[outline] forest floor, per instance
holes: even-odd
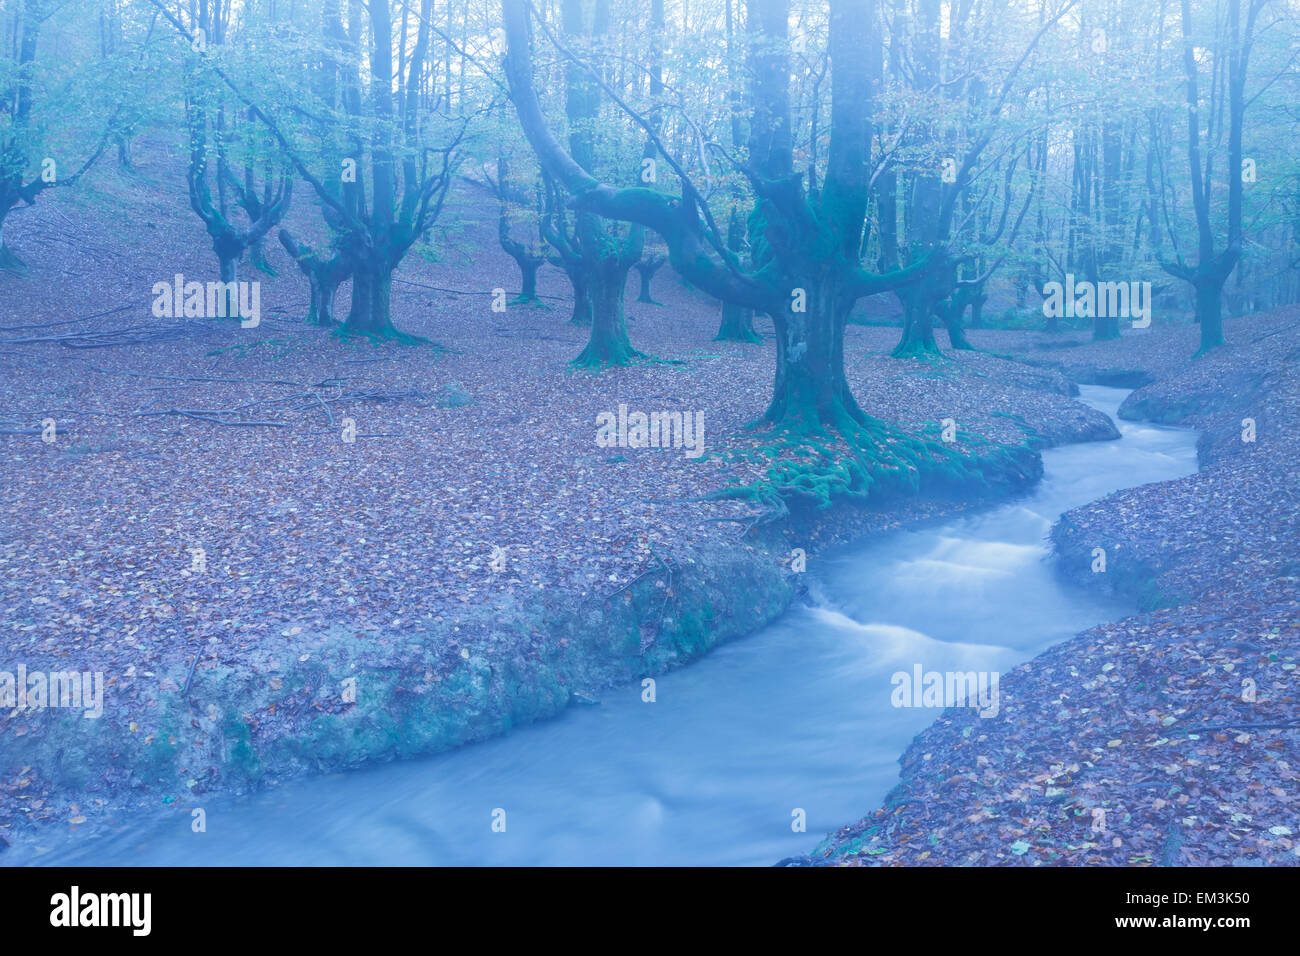
[[[1293,308],[1229,322],[1228,345],[1192,362],[1198,329],[1169,329],[1101,345],[1025,333],[1018,343],[999,333],[971,333],[974,343],[1049,364],[1084,382],[1143,376],[1153,383],[1129,395],[1119,415],[1200,428],[1198,474],[1122,491],[1067,513],[1052,532],[1063,571],[1082,585],[1126,594],[1141,603],[1146,613],[1090,629],[1003,676],[999,715],[989,721],[953,708],[917,738],[902,757],[902,781],[873,814],[832,834],[805,863],[884,865],[1300,865],[1300,413],[1300,311]],[[1105,573],[1092,573],[1094,546],[1108,552]]]

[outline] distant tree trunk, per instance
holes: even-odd
[[[580,367],[623,365],[642,354],[631,346],[627,332],[624,299],[627,276],[632,264],[640,259],[644,246],[644,226],[631,225],[625,238],[619,240],[613,225],[589,210],[576,213],[577,250],[591,314],[590,337],[586,347],[572,363]],[[565,112],[570,126],[570,147],[576,161],[589,175],[594,172],[596,160],[595,132],[601,104],[600,86],[583,65],[567,63]],[[611,20],[610,0],[595,0],[591,25],[586,25],[583,0],[563,0],[561,7],[565,36],[599,40],[607,34]],[[575,321],[579,318],[575,284]]]
[[[539,232],[551,251],[548,260],[552,265],[562,270],[570,282],[573,299],[573,309],[569,323],[575,326],[586,327],[591,325],[592,308],[588,278],[575,235],[569,230],[563,206],[555,186],[544,173],[543,177],[546,183],[546,199],[543,213],[539,225]]]
[[[933,320],[936,304],[933,292],[921,283],[902,288],[896,293],[904,309],[903,331],[900,341],[891,354],[895,357],[910,357],[940,353],[934,337]]]
[[[519,294],[512,300],[513,304],[541,304],[537,292],[537,274],[540,266],[547,261],[544,257],[531,254],[524,244],[511,239],[506,235],[500,242],[501,246],[515,261],[520,271],[521,287]]]
[[[745,143],[744,124],[741,112],[741,87],[735,70],[734,23],[732,0],[725,0],[725,23],[728,95],[731,145],[733,149],[740,148]],[[761,343],[762,339],[753,326],[753,310],[731,302],[724,301],[721,310],[720,326],[714,340]],[[740,260],[746,233],[744,218],[740,215],[741,188],[738,181],[731,184],[732,201],[728,219],[726,248]]]
[[[1093,340],[1098,341],[1120,339],[1118,316],[1094,314]]]
[[[714,341],[735,341],[751,343],[762,343],[762,338],[753,327],[753,310],[724,301],[722,306],[720,327]],[[727,248],[738,256],[741,252],[745,231],[744,223],[734,203],[729,216],[727,236]]]
[[[592,325],[594,309],[591,290],[591,283],[582,275],[576,273],[570,275],[574,301],[574,305],[569,325],[588,327]]]
[[[349,277],[350,271],[343,257],[336,253],[327,259],[309,249],[301,248],[288,231],[282,229],[279,233],[280,242],[309,280],[310,300],[307,322],[313,326],[332,327],[338,324],[334,314],[334,303],[338,286]]]
[[[503,250],[514,259],[521,273],[521,290],[518,296],[513,300],[514,304],[540,304],[536,289],[537,270],[547,261],[544,255],[538,254],[527,245],[511,236],[510,203],[520,198],[510,185],[508,163],[504,156],[499,156],[497,163],[497,187],[499,201],[498,234],[499,243]]]
[[[967,339],[961,323],[962,316],[971,300],[963,289],[959,288],[946,300],[938,303],[936,310],[944,324],[949,337],[950,347],[955,350],[975,350]]]
[[[1264,6],[1263,0],[1248,0],[1246,23],[1241,24],[1241,0],[1227,0],[1225,18],[1216,24],[1224,32],[1214,39],[1214,75],[1208,104],[1201,104],[1198,83],[1198,43],[1192,22],[1192,9],[1189,0],[1181,0],[1181,15],[1187,113],[1187,148],[1193,206],[1196,217],[1198,237],[1198,259],[1194,266],[1184,262],[1180,254],[1177,262],[1160,262],[1167,272],[1192,284],[1195,293],[1196,317],[1201,329],[1199,356],[1224,343],[1221,307],[1222,288],[1242,257],[1242,131],[1246,106],[1245,85],[1257,16]],[[1216,151],[1206,134],[1208,153],[1203,169],[1201,163],[1201,109],[1211,125],[1222,122],[1224,92],[1219,60],[1227,50],[1226,81],[1228,132],[1227,183],[1228,187],[1227,240],[1222,251],[1216,253],[1212,220],[1212,163]]]
[[[921,255],[930,254],[937,256],[928,271],[932,274],[949,268],[939,248],[946,237],[947,225],[942,221],[944,188],[938,170],[929,171],[915,170],[906,189],[906,248],[910,262],[916,262]],[[937,292],[931,280],[901,288],[897,293],[904,309],[903,331],[898,344],[891,354],[895,357],[915,357],[940,353],[933,334],[933,317],[936,305],[947,293]],[[937,84],[940,77],[941,37],[941,0],[918,0],[913,26],[913,82],[919,89],[927,89]],[[888,250],[896,257],[900,248],[896,237],[890,240]],[[895,257],[889,265],[896,268],[899,261]]]
[[[753,311],[738,305],[724,302],[722,306],[720,327],[714,341],[734,341],[752,343],[762,343],[762,337],[755,329],[753,323]]]
[[[639,274],[640,282],[640,289],[637,301],[643,303],[661,305],[651,297],[651,279],[667,260],[663,254],[655,254],[641,258],[634,267]]]

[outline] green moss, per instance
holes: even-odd
[[[943,442],[927,436],[914,436],[875,418],[860,423],[846,413],[838,414],[833,426],[823,426],[809,415],[776,428],[766,443],[728,454],[734,460],[767,463],[764,479],[713,493],[712,498],[739,498],[781,509],[797,502],[825,509],[839,499],[866,500],[922,491],[986,492],[995,486],[1020,484],[1040,471],[1042,463],[1027,446],[1001,446],[966,433],[959,444]]]
[[[474,400],[459,382],[451,382],[443,385],[440,391],[437,404],[442,408],[456,408],[463,407],[473,404]]]
[[[225,744],[225,761],[227,766],[235,770],[249,782],[255,782],[261,779],[265,771],[264,767],[253,745],[249,727],[237,713],[227,711],[221,727],[221,731]]]

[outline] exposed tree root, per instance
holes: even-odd
[[[942,352],[934,341],[924,342],[914,340],[900,343],[890,354],[895,358],[918,358],[925,359],[942,357]]]
[[[845,411],[836,413],[827,425],[801,417],[774,426],[766,443],[726,454],[730,459],[766,463],[765,477],[760,481],[715,492],[714,499],[745,498],[768,508],[771,519],[782,517],[794,503],[823,508],[842,498],[862,502],[925,491],[982,494],[996,488],[1024,484],[1041,473],[1041,459],[1027,447],[997,445],[976,436],[965,436],[961,442],[940,442],[936,425],[934,438],[911,435],[888,423],[865,416],[862,422]]]
[[[598,343],[589,342],[582,352],[568,364],[572,367],[582,369],[598,369],[608,367],[619,367],[628,366],[650,357],[625,343]]]
[[[330,334],[344,340],[365,340],[375,345],[390,342],[403,345],[434,345],[432,341],[424,337],[403,332],[390,325],[377,330],[369,329],[358,329],[345,322],[337,328],[333,330]]]

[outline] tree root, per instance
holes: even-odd
[[[726,453],[731,460],[766,463],[764,479],[749,484],[718,490],[709,498],[750,500],[767,508],[764,522],[784,517],[795,502],[824,509],[839,499],[864,501],[923,492],[985,493],[996,487],[1023,484],[1041,471],[1041,459],[1027,447],[998,445],[976,436],[965,436],[960,444],[911,435],[888,423],[870,417],[860,422],[844,409],[827,425],[805,417],[778,424],[765,444]]]
[[[344,322],[334,329],[330,334],[342,340],[356,341],[361,340],[367,341],[374,345],[378,345],[388,342],[404,345],[418,346],[435,345],[430,339],[401,331],[390,325],[380,330],[357,329]]]

